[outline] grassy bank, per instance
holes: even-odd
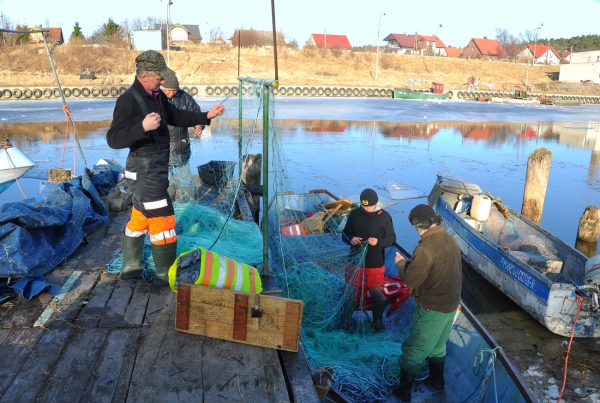
[[[507,91],[524,88],[528,66],[521,64],[438,57],[379,54],[378,82],[375,81],[376,53],[336,51],[323,51],[314,49],[294,50],[282,47],[278,51],[278,74],[281,85],[348,86],[392,88],[407,86],[419,89],[430,87],[433,81],[443,81],[446,90],[455,89],[466,89],[468,77],[475,76],[481,90],[494,90]],[[96,85],[114,85],[131,83],[134,74],[135,56],[141,52],[129,49],[101,46],[96,47],[65,45],[53,49],[53,56],[62,85],[91,85],[90,80],[79,80],[79,74],[86,69],[94,70],[98,79],[92,82]],[[193,46],[170,51],[170,66],[177,72],[181,85],[198,84],[236,85],[238,73],[238,52],[237,48],[223,49],[207,46]],[[54,78],[43,45],[25,45],[27,46],[0,47],[0,86],[53,86]],[[563,93],[600,94],[597,85],[567,85],[558,83],[559,66],[529,66],[528,84],[538,92]],[[273,49],[242,49],[239,61],[239,75],[275,79]]]

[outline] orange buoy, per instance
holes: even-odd
[[[308,233],[304,227],[300,224],[295,224],[297,225],[292,225],[282,228],[282,232],[284,236],[293,236],[308,235]]]

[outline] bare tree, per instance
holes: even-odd
[[[163,25],[167,26],[166,25],[166,19],[162,19],[158,17],[152,16],[148,16],[142,19],[138,17],[134,19],[130,25],[131,30],[154,29],[158,26]]]
[[[517,56],[519,52],[519,40],[511,34],[506,29],[496,28],[496,39],[499,43],[500,46],[499,53],[501,59],[505,59],[514,60]]]
[[[213,27],[210,31],[210,42],[215,45],[223,41],[223,34],[224,36],[223,30],[219,27]]]

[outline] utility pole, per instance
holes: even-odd
[[[527,91],[528,87],[528,76],[529,66],[530,52],[528,52],[528,56],[526,72],[525,90]],[[539,27],[535,28],[532,32],[531,34],[532,36],[534,32],[540,29],[543,25],[543,23],[541,23]],[[535,50],[537,39],[537,35],[536,38],[534,45],[534,60],[535,58]]]
[[[386,15],[386,13],[382,13],[379,18],[378,28],[377,37],[376,57],[376,62],[375,77],[375,81],[378,82],[378,60],[379,48],[380,30],[380,26],[381,18]]]
[[[170,0],[169,0],[167,8],[168,8],[167,17],[167,24],[166,22],[167,30],[167,67],[170,67],[170,6],[174,3]]]
[[[441,25],[440,23],[436,29],[435,39],[436,37],[435,48],[432,50],[434,51],[433,58],[433,62],[432,75],[436,74],[435,73],[435,59],[437,51],[437,42],[439,39],[437,35],[438,35],[438,31],[441,26],[442,28],[442,23]]]

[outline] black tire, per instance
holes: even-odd
[[[359,90],[359,95],[362,97],[366,96],[367,92],[364,88]]]
[[[21,90],[17,89],[13,91],[13,96],[18,99],[22,97],[23,93],[23,91]]]
[[[90,89],[86,87],[84,87],[81,91],[82,95],[85,97],[89,97],[91,93]]]
[[[332,95],[335,97],[339,96],[339,89],[337,87],[333,87],[335,88],[332,88]]]
[[[344,96],[346,96],[346,89],[344,88],[340,88],[339,91],[339,95],[343,97]]]
[[[352,88],[346,88],[346,96],[351,97],[352,95]]]
[[[228,95],[229,95],[231,91],[230,87],[226,86],[224,86],[223,89],[223,94],[227,96]]]
[[[125,87],[119,87],[119,93],[120,95],[124,94],[127,90],[127,88]]]
[[[198,94],[198,92],[199,92],[197,87],[191,87],[190,90],[190,95],[194,96]]]
[[[323,96],[324,94],[324,88],[322,87],[318,87],[317,90],[317,96]]]
[[[33,96],[33,91],[30,89],[25,89],[23,92],[23,94],[24,98],[29,99]]]
[[[219,86],[216,86],[214,91],[215,95],[221,95],[223,93],[223,89]]]
[[[453,93],[452,91],[448,91],[447,94],[446,93],[448,99],[452,99],[453,97]]]
[[[370,88],[366,90],[367,94],[365,94],[369,97],[372,97],[373,95],[373,90]]]
[[[242,94],[243,96],[248,94],[248,88],[246,87],[242,87]]]
[[[119,95],[119,90],[115,87],[111,87],[109,91],[110,91],[110,95],[113,97],[115,97]]]
[[[40,98],[42,96],[43,92],[38,88],[37,88],[33,90],[33,96],[36,98]]]
[[[205,89],[206,94],[210,96],[211,95],[213,95],[214,91],[213,87],[211,86],[207,86]]]
[[[44,97],[48,98],[52,97],[52,90],[48,88],[44,88],[42,92]]]
[[[317,88],[315,87],[310,87],[309,92],[310,96],[317,96]]]
[[[302,88],[298,87],[296,87],[294,92],[296,92],[294,93],[298,96],[302,95]]]
[[[187,93],[188,93],[189,95],[190,91],[189,87],[185,86],[181,88],[183,89],[182,90]]]
[[[239,88],[237,87],[232,86],[231,89],[231,93],[234,95],[238,95],[239,93]]]
[[[353,95],[356,97],[360,96],[360,90],[358,88],[354,88],[352,91]]]
[[[69,97],[73,94],[72,93],[71,89],[67,88],[64,88],[63,91],[64,96],[67,97]]]
[[[332,95],[332,91],[331,88],[327,87],[326,87],[324,91],[325,95],[326,96],[330,96]]]
[[[91,89],[91,95],[94,97],[98,97],[100,94],[101,93],[99,89],[95,87]]]
[[[373,96],[375,97],[379,97],[380,95],[380,90],[378,89],[373,89]]]
[[[110,90],[107,88],[102,88],[101,91],[101,95],[105,97],[109,96],[110,94]]]
[[[58,88],[54,88],[52,91],[54,97],[59,97],[61,96],[61,92]]]
[[[285,96],[287,93],[287,88],[285,87],[279,87],[278,90],[279,94],[283,96]]]
[[[2,94],[3,98],[7,98],[7,99],[12,97],[13,96],[13,92],[12,91],[8,89],[4,89],[2,92]]]
[[[82,92],[81,89],[77,88],[74,88],[72,91],[73,96],[77,97],[81,96]]]
[[[279,93],[279,89],[277,88],[272,87],[272,94],[274,95],[278,95]]]
[[[309,87],[306,87],[302,88],[302,95],[304,96],[308,96],[310,93],[310,89]]]

